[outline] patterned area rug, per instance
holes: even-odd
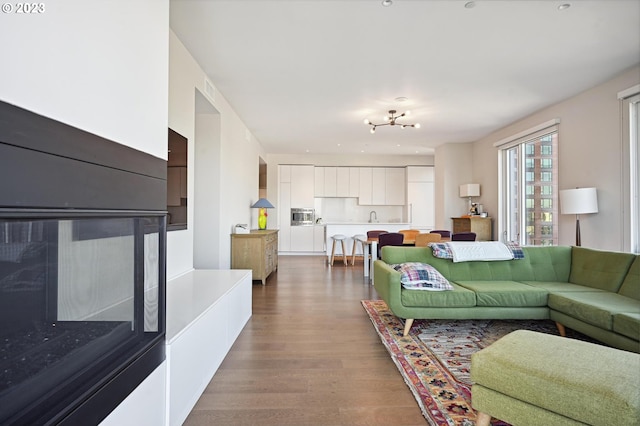
[[[558,335],[554,322],[546,320],[537,321],[517,320],[416,320],[408,336],[403,338],[404,322],[391,313],[383,300],[364,300],[362,303],[377,331],[408,386],[414,395],[428,423],[435,426],[448,425],[475,426],[476,414],[471,405],[471,386],[470,375],[471,355],[512,331],[524,329]],[[494,420],[491,425],[506,425],[506,423]]]

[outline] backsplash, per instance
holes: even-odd
[[[370,212],[375,210],[378,222],[382,223],[399,222],[403,222],[404,206],[386,206],[358,205],[358,198],[315,198],[314,207],[316,211],[316,218],[322,218],[322,222],[368,222],[370,217]]]

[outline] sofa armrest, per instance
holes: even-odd
[[[401,274],[395,270],[388,264],[381,260],[376,260],[374,263],[374,286],[379,296],[386,302],[387,306],[393,310],[393,307],[401,305],[401,284],[400,282]]]

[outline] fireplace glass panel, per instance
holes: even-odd
[[[55,219],[0,219],[0,424],[19,422],[39,423],[40,419],[51,420],[50,415],[65,416],[57,407],[64,405],[71,411],[89,390],[106,382],[153,341],[163,338],[162,295],[159,285],[163,277],[161,261],[163,253],[164,216],[135,216],[131,217],[86,217]]]

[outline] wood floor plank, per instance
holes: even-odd
[[[360,302],[364,299],[376,299],[375,289],[363,278],[362,263],[347,267],[341,265],[327,266],[322,256],[280,256],[278,271],[269,278],[264,286],[255,281],[253,287],[253,312],[252,316],[184,424],[188,426],[231,425],[396,425],[423,426],[427,423],[413,397],[376,333]]]

